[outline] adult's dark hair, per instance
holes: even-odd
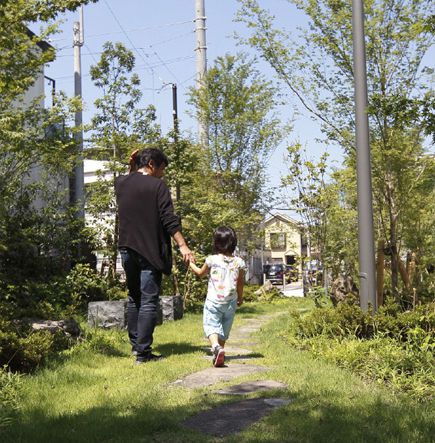
[[[145,148],[138,152],[136,159],[136,163],[138,168],[143,168],[141,167],[149,166],[149,163],[152,159],[155,165],[158,169],[163,163],[167,166],[169,163],[167,156],[160,150],[156,148]]]
[[[237,246],[237,237],[235,231],[230,227],[221,226],[217,228],[214,233],[213,244],[213,252],[216,254],[220,253],[225,254],[232,254]]]

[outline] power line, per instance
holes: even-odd
[[[98,54],[96,53],[92,53],[92,52],[89,47],[88,47],[85,42],[84,46],[88,51],[90,56],[91,54],[92,58],[97,65],[98,63],[98,62],[94,56],[94,55]],[[89,55],[87,54],[81,54],[84,55]],[[97,53],[99,54],[101,54],[101,53]]]
[[[194,34],[194,32],[196,31],[192,30],[187,33],[179,34],[168,39],[151,44],[148,46],[151,48],[155,46],[164,44],[178,39],[185,36]]]
[[[187,20],[189,21],[185,21],[170,23],[160,25],[138,28],[136,28],[125,31],[126,32],[150,31],[152,30],[161,29],[165,27],[167,27],[185,24],[194,22],[191,20]],[[116,32],[111,32],[96,34],[91,34],[86,36],[87,39],[97,37],[119,34],[125,32],[123,31],[120,31]],[[63,41],[69,40],[66,36],[65,38],[55,39],[48,39],[48,42],[51,43]]]
[[[115,14],[109,5],[106,0],[104,0],[104,3],[117,23],[123,33],[131,45],[132,47],[136,52],[142,59],[147,66],[149,64],[138,50],[130,38]],[[149,69],[152,70],[152,68]]]
[[[154,55],[160,60],[163,65],[167,70],[174,78],[177,82],[177,83],[179,82],[176,76],[169,68],[162,58],[160,57],[156,51],[154,51]]]

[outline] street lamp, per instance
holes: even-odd
[[[370,303],[375,311],[377,309],[374,242],[373,225],[371,170],[369,138],[369,130],[367,110],[368,105],[366,65],[364,31],[364,11],[363,0],[352,0],[352,9],[353,48],[354,68],[356,141],[357,163],[357,183],[358,217],[359,265],[360,295],[360,303],[363,310],[367,311]]]

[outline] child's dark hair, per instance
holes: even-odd
[[[216,254],[222,253],[223,254],[232,254],[237,246],[237,237],[235,231],[230,227],[221,226],[217,228],[214,233],[213,244],[213,252]]]
[[[135,158],[136,162],[138,168],[141,168],[145,166],[148,166],[150,161],[153,160],[155,166],[158,168],[164,163],[167,167],[169,162],[167,156],[160,150],[156,148],[145,148],[138,152]]]

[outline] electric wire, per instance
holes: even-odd
[[[123,33],[135,51],[142,59],[147,66],[149,64],[148,63],[141,53],[136,47],[125,30],[114,12],[106,0],[104,0],[104,3],[117,23]],[[160,80],[164,83],[163,79]],[[152,68],[150,68],[151,72]]]
[[[194,22],[194,20],[187,20],[189,21],[184,21],[164,24],[160,25],[137,28],[131,29],[124,32],[150,31],[152,30],[161,29],[167,27],[185,24]],[[91,38],[107,36],[111,35],[120,34],[125,31],[115,31],[116,32],[109,32],[97,34],[91,34],[86,36],[87,39]],[[64,38],[54,39],[48,39],[48,42],[51,43],[64,41],[69,39],[65,36]]]

